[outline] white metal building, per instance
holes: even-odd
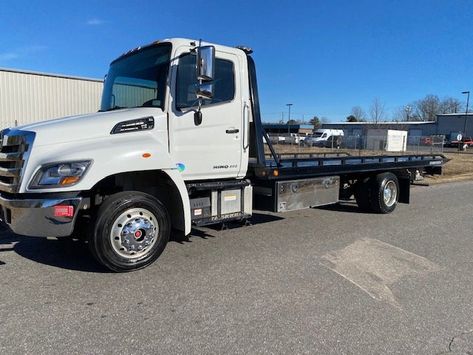
[[[98,112],[103,84],[103,80],[35,72],[0,68],[0,129],[50,119],[80,114]]]

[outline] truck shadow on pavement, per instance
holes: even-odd
[[[237,221],[229,222],[224,224],[220,223],[203,227],[193,228],[190,235],[186,236],[180,231],[174,231],[171,237],[170,242],[176,242],[180,244],[192,242],[192,238],[197,237],[203,239],[215,238],[216,237],[215,233],[225,230],[229,230],[233,229],[240,228],[244,231],[244,228],[249,227],[256,225],[275,221],[284,219],[284,218],[274,215],[267,213],[255,212],[257,213],[253,213],[251,220],[249,220],[247,224],[243,221]],[[210,231],[214,234],[209,234]]]
[[[0,267],[7,263],[2,258],[2,253],[7,252],[13,252],[29,260],[42,264],[69,270],[98,273],[108,273],[109,271],[96,262],[90,253],[86,242],[79,240],[68,238],[61,238],[53,239],[19,236],[7,231],[0,231]],[[193,238],[209,239],[218,237],[219,225],[200,229],[194,228],[189,236],[183,236],[183,234],[173,231],[171,235],[170,242],[174,242],[181,244],[192,242]],[[255,213],[250,224],[255,225],[283,219],[281,217],[260,213]],[[242,224],[229,224],[229,230]],[[252,228],[251,227],[242,227],[244,232],[244,228]]]
[[[13,234],[3,235],[0,235],[0,251],[8,250],[13,251],[17,254],[27,259],[38,263],[65,269],[87,272],[108,272],[94,260],[88,249],[87,244],[82,241],[65,238],[51,239],[30,237],[18,236]]]
[[[355,201],[342,201],[338,203],[333,205],[319,206],[314,208],[319,209],[330,211],[343,212],[349,213],[370,214],[374,214],[374,212],[365,211],[359,208]]]

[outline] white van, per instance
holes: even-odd
[[[339,129],[317,129],[312,136],[308,136],[304,141],[304,145],[309,146],[322,146],[324,147],[331,146],[332,140],[335,145],[339,146],[341,142],[341,138],[344,134],[343,130]]]

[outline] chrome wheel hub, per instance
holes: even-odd
[[[148,210],[141,208],[134,208],[123,212],[114,222],[110,236],[112,246],[117,254],[128,259],[137,259],[142,257],[148,253],[156,242],[159,231],[156,217]]]
[[[386,184],[383,190],[383,194],[384,202],[388,207],[392,207],[397,200],[397,187],[394,181],[390,180]]]

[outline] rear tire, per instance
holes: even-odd
[[[378,213],[385,214],[390,213],[395,210],[399,196],[399,183],[397,177],[392,173],[387,172],[379,174],[374,178],[373,183],[371,197],[371,207],[374,211]]]
[[[90,250],[98,262],[114,272],[127,272],[143,268],[154,262],[163,251],[169,239],[170,231],[170,220],[167,210],[161,202],[151,195],[135,191],[117,193],[106,199],[97,212],[93,230],[88,239]]]

